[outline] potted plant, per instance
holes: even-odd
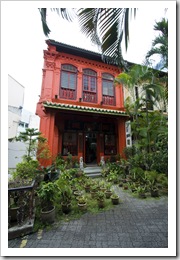
[[[154,181],[149,181],[149,187],[151,195],[151,197],[159,197],[159,190],[157,186]]]
[[[106,189],[105,183],[106,182],[102,181],[99,183],[100,189],[100,190],[104,192]]]
[[[52,182],[46,182],[48,183],[42,182],[40,185],[39,189],[37,190],[37,194],[41,202],[41,218],[43,222],[52,223],[55,221],[55,208],[54,204],[57,193],[57,191],[58,187],[57,187],[56,183]]]
[[[60,199],[62,210],[63,213],[68,214],[71,210],[72,191],[72,190],[69,183],[66,181],[65,181],[60,178],[61,179],[57,180],[57,183],[59,190]]]
[[[136,191],[138,194],[139,198],[146,198],[146,187],[140,186],[138,187],[137,187]]]
[[[111,184],[109,182],[106,186],[105,195],[108,200],[112,194],[111,188]]]
[[[112,196],[110,197],[113,205],[118,205],[119,203],[119,196],[118,195],[114,193],[115,194],[110,195]]]
[[[96,195],[96,198],[98,203],[98,207],[100,208],[104,208],[105,204],[105,195],[103,191],[98,191]]]
[[[90,192],[92,182],[90,181],[92,180],[87,179],[84,185],[84,188],[86,192]]]
[[[124,190],[127,190],[128,189],[128,185],[126,184],[124,184],[123,187]]]
[[[98,190],[98,185],[97,184],[93,184],[91,187],[90,194],[91,192],[91,197],[94,198],[95,198]]]
[[[129,187],[133,193],[134,192],[136,191],[136,187],[135,183],[131,183],[130,182]]]
[[[85,211],[87,208],[87,201],[85,197],[84,196],[80,196],[79,198],[78,196],[78,206],[81,211]]]

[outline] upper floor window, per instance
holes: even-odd
[[[110,74],[106,73],[102,73],[102,95],[103,93],[102,98],[103,104],[108,105],[115,105],[115,100],[114,83],[114,77]]]
[[[74,66],[70,64],[63,64],[61,68],[61,73],[60,90],[60,96],[61,98],[70,99],[76,99],[76,95],[77,79],[77,68]]]
[[[74,89],[74,90],[76,89],[77,79],[77,68],[75,66],[68,64],[64,64],[63,66],[62,64],[61,79],[61,88]]]
[[[114,78],[111,74],[105,73],[103,73],[102,76],[102,81],[103,95],[112,96],[114,96],[114,83],[113,85]]]
[[[94,71],[90,69],[84,69],[83,72],[83,90],[86,91],[92,92],[96,92],[97,80],[97,73]]]

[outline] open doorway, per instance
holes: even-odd
[[[95,133],[86,133],[85,136],[85,163],[88,164],[97,164],[97,134]]]

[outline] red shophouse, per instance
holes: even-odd
[[[128,119],[124,109],[124,103],[123,90],[122,86],[115,87],[113,83],[114,78],[121,72],[116,65],[111,65],[102,61],[100,54],[75,47],[57,42],[53,40],[47,40],[48,49],[44,51],[44,63],[41,94],[37,106],[36,113],[40,118],[40,130],[48,140],[49,146],[52,154],[55,158],[59,153],[66,158],[69,153],[78,159],[83,156],[83,161],[87,164],[98,164],[103,156],[105,160],[111,157],[122,153],[126,145],[125,123]]]

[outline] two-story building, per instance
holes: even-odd
[[[47,50],[44,50],[44,61],[41,92],[39,101],[37,105],[36,113],[40,118],[40,130],[48,140],[50,148],[53,158],[60,154],[66,158],[69,153],[78,160],[81,156],[86,164],[95,164],[100,162],[102,156],[106,159],[123,153],[126,143],[125,123],[128,119],[124,107],[124,95],[122,86],[114,86],[113,79],[122,71],[115,65],[103,62],[100,54],[64,44],[51,40],[46,41],[48,46]]]

